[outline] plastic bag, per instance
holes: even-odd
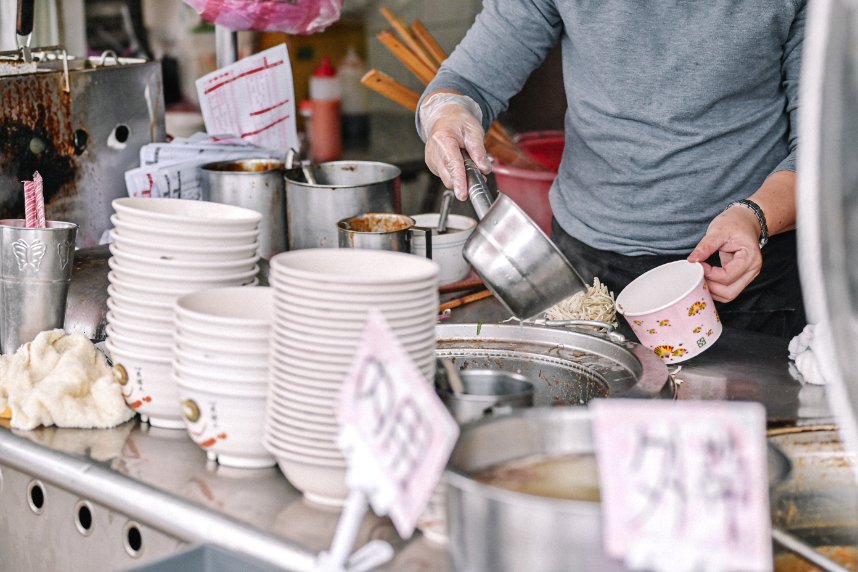
[[[233,30],[275,31],[290,34],[312,34],[321,31],[341,17],[342,0],[183,0],[195,9],[205,21]]]

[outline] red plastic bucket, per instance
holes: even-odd
[[[532,218],[543,231],[550,235],[552,213],[548,197],[548,191],[556,176],[565,145],[565,136],[563,131],[535,131],[521,134],[516,139],[520,148],[537,161],[550,170],[546,171],[537,171],[508,166],[496,159],[494,163],[493,171],[498,190],[509,196]]]

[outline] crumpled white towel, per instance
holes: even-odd
[[[789,359],[795,361],[795,366],[807,383],[822,385],[826,384],[827,380],[820,363],[821,355],[820,348],[825,347],[830,334],[825,324],[808,324],[801,333],[793,338],[788,344]]]
[[[28,430],[42,425],[49,426],[84,428],[110,428],[126,421],[135,414],[125,403],[120,387],[104,357],[85,336],[79,333],[68,334],[58,329],[42,332],[31,342],[20,347],[15,354],[0,357],[0,412],[8,407],[12,413],[11,427]]]

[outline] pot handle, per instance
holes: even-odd
[[[467,152],[463,148],[462,151],[467,178],[467,182],[469,187],[468,192],[470,200],[479,219],[482,219],[491,208],[493,201],[492,197],[487,185],[487,179],[480,171]]]

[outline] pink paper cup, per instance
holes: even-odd
[[[630,283],[616,298],[616,309],[626,319],[642,345],[651,349],[666,363],[679,363],[694,357],[709,348],[719,337],[722,331],[722,325],[704,278],[703,265],[680,260],[660,266],[645,273]]]

